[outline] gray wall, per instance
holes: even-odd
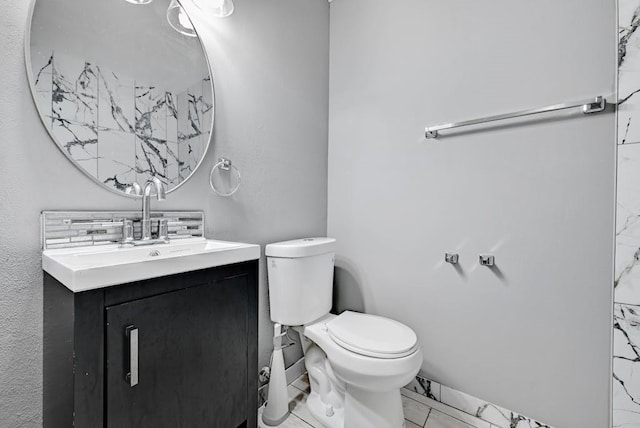
[[[614,93],[616,56],[615,2],[584,0],[514,2],[510,0],[448,2],[428,0],[335,0],[331,6],[328,235],[337,238],[337,309],[355,307],[401,320],[416,330],[425,354],[421,374],[449,386],[561,428],[601,428],[609,425],[615,173],[615,119],[612,113],[588,117],[572,114],[551,115],[555,120],[520,121],[514,126],[485,127],[483,131],[443,132],[441,140],[424,140],[425,126]],[[479,253],[494,253],[498,266],[493,270],[477,265]],[[460,252],[459,269],[443,262],[445,251]]]
[[[152,204],[154,208],[204,210],[207,217],[206,234],[210,237],[264,244],[279,240],[326,233],[326,184],[328,85],[328,6],[325,0],[281,0],[275,3],[256,0],[237,0],[235,14],[224,20],[197,18],[215,74],[217,110],[214,141],[203,166],[186,185],[169,195],[166,202]],[[3,1],[0,17],[0,135],[3,151],[0,161],[0,216],[2,223],[0,249],[0,426],[37,426],[41,425],[42,327],[42,279],[38,221],[40,210],[127,210],[139,208],[139,203],[102,189],[74,168],[50,140],[38,117],[28,87],[24,63],[23,42],[29,2]],[[232,199],[220,199],[209,189],[208,174],[213,162],[221,155],[231,158],[243,174],[243,187]],[[261,265],[260,302],[260,364],[266,364],[272,347],[266,284],[266,270]]]

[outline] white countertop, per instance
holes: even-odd
[[[196,238],[174,240],[168,244],[163,244],[121,248],[119,244],[43,250],[42,268],[74,293],[153,278],[258,259],[261,254],[260,245]]]

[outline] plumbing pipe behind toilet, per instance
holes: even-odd
[[[287,385],[282,347],[282,339],[284,335],[281,324],[275,322],[274,327],[274,340],[273,338],[274,348],[271,364],[270,377],[268,389],[268,399],[262,415],[262,421],[269,426],[278,426],[289,416]]]

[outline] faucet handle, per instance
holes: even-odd
[[[168,220],[166,219],[159,219],[158,234],[158,239],[167,241],[169,239],[168,234]]]
[[[134,240],[134,230],[133,221],[129,219],[123,219],[123,229],[122,234],[123,238],[123,242],[126,243],[130,242]]]

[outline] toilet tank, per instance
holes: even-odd
[[[267,259],[270,312],[272,321],[285,325],[291,326],[304,325],[321,317],[330,311],[332,304],[335,240],[331,238],[306,238],[270,244],[266,246],[265,252]]]

